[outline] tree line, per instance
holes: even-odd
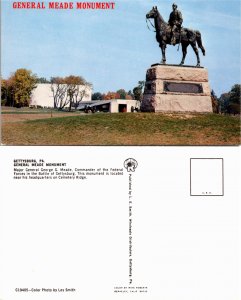
[[[88,82],[81,76],[76,76],[72,75],[65,77],[51,77],[50,80],[42,77],[38,77],[29,70],[21,68],[17,70],[7,79],[1,79],[1,105],[18,107],[29,106],[32,92],[37,86],[38,83],[47,83],[51,84],[51,90],[54,101],[54,108],[62,110],[63,108],[67,108],[70,110],[73,108],[77,108],[85,96],[87,96],[92,84]],[[213,90],[211,94],[212,104],[214,113],[235,114],[240,114],[240,96],[241,84],[234,84],[229,92],[223,94],[218,98]],[[141,101],[143,96],[145,81],[138,81],[137,86],[127,92],[125,89],[120,89],[114,92],[112,91],[105,93],[96,92],[92,94],[92,100],[100,100],[123,99],[129,100],[133,99]]]
[[[240,114],[240,96],[241,84],[236,84],[232,86],[230,91],[226,93],[221,94],[218,98],[213,90],[211,92],[212,107],[214,113],[231,114]],[[118,90],[115,92],[108,92],[107,94],[103,94],[99,92],[93,93],[92,100],[100,100],[121,99],[125,99],[129,100],[133,99],[141,101],[143,97],[144,88],[145,84],[145,81],[139,81],[137,86],[131,91],[127,92],[123,89]]]
[[[137,86],[132,89],[134,90],[125,91],[125,89],[120,89],[116,91],[112,92],[110,91],[106,93],[104,93],[96,92],[92,94],[92,100],[103,100],[120,99],[133,100],[133,99],[141,101],[143,96],[145,81],[138,81],[138,85]]]
[[[54,102],[54,108],[62,110],[63,108],[67,108],[70,110],[73,108],[77,108],[84,97],[88,95],[89,89],[93,86],[88,82],[81,76],[76,76],[72,75],[65,77],[53,77],[49,80],[43,77],[39,78],[29,70],[25,69],[18,69],[7,79],[1,79],[1,104],[6,106],[19,107],[29,106],[32,92],[37,86],[38,83],[47,83],[51,84],[51,91],[53,96]]]
[[[219,113],[230,114],[240,114],[240,108],[241,86],[240,84],[237,84],[233,85],[230,91],[226,93],[221,94],[221,95],[218,99],[214,93],[214,98],[216,97],[217,103],[217,109]]]

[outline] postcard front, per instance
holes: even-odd
[[[138,1],[93,2],[59,1],[30,2],[13,0],[1,3],[2,29],[1,127],[0,172],[1,191],[0,210],[1,228],[0,273],[1,283],[0,298],[5,300],[38,299],[113,299],[117,298],[154,300],[159,299],[176,300],[182,299],[229,300],[238,298],[239,250],[240,146],[240,49],[237,42],[240,38],[240,26],[239,1],[233,0],[227,4],[222,1],[182,1],[175,3],[168,1],[161,3]]]

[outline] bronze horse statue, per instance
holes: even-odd
[[[160,14],[156,6],[154,6],[150,12],[146,15],[146,19],[154,18],[154,25],[156,32],[156,39],[162,51],[162,59],[161,63],[164,64],[166,63],[166,59],[165,52],[167,44],[171,44],[171,36],[172,34],[170,26],[164,20]],[[200,61],[198,49],[196,43],[201,50],[205,57],[205,50],[202,44],[201,33],[198,31],[185,28],[181,28],[181,33],[176,33],[176,40],[177,44],[181,43],[182,47],[182,51],[183,55],[180,65],[183,65],[184,63],[187,52],[187,48],[190,44],[196,54],[197,60],[197,67],[200,67]]]

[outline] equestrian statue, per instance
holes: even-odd
[[[172,6],[173,10],[170,15],[168,23],[166,23],[160,14],[156,6],[154,6],[150,12],[146,15],[146,19],[154,19],[154,25],[152,25],[155,29],[156,35],[156,39],[162,52],[162,59],[161,63],[164,64],[166,63],[166,58],[165,53],[166,49],[166,45],[170,44],[171,45],[182,44],[182,50],[183,56],[180,65],[183,65],[184,63],[187,52],[187,48],[190,44],[196,54],[197,60],[197,67],[200,67],[200,59],[197,44],[205,57],[205,50],[202,44],[201,34],[199,31],[186,28],[183,28],[182,25],[183,20],[181,12],[177,9],[177,5],[174,3]]]

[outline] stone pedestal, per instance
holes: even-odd
[[[211,94],[208,79],[208,74],[207,69],[188,66],[168,65],[161,65],[153,65],[147,70],[145,87],[143,99],[141,106],[141,111],[146,112],[194,112],[205,113],[212,112],[212,107]]]

